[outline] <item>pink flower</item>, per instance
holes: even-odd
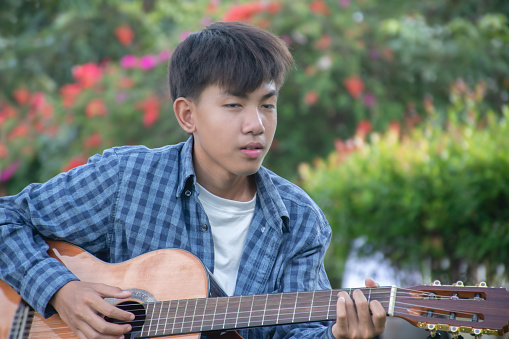
[[[366,107],[373,107],[376,103],[376,99],[373,93],[365,93],[363,97],[363,102]]]
[[[155,56],[151,55],[144,55],[140,60],[140,65],[139,65],[142,70],[149,70],[154,67],[158,64],[157,59]]]
[[[5,182],[9,180],[14,175],[16,171],[20,166],[21,165],[20,161],[15,161],[17,162],[12,163],[8,166],[2,171],[0,173],[0,182]]]
[[[132,68],[136,68],[138,66],[139,62],[138,58],[136,56],[132,55],[125,55],[120,61],[121,68],[122,67],[126,69]]]
[[[170,57],[172,53],[170,50],[164,50],[160,52],[158,56],[158,61],[161,62],[167,62]]]
[[[187,31],[185,31],[180,34],[180,40],[178,41],[182,41],[186,39],[187,37],[191,32]]]
[[[339,0],[339,5],[344,8],[348,7],[350,4],[351,0]]]

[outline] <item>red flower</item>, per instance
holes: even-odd
[[[129,25],[125,24],[124,25],[118,26],[115,30],[115,34],[117,38],[122,45],[127,46],[131,44],[134,39],[134,33]]]
[[[72,169],[85,164],[87,163],[87,159],[83,156],[79,155],[81,156],[76,156],[70,159],[70,160],[67,164],[63,166],[62,171],[66,172]]]
[[[330,8],[329,8],[324,0],[315,0],[310,3],[310,8],[313,13],[319,14],[327,16],[330,15]]]
[[[372,130],[372,126],[370,122],[366,120],[363,120],[359,122],[356,129],[356,135],[362,137],[364,137]]]
[[[7,147],[4,143],[0,143],[0,158],[5,158],[9,155],[9,151]]]
[[[330,35],[325,34],[315,43],[315,47],[320,50],[324,50],[328,48],[330,45],[332,41],[332,39]]]
[[[18,126],[17,126],[10,132],[8,136],[8,140],[12,140],[17,138],[26,136],[28,133],[29,129],[27,125],[20,125]]]
[[[84,147],[87,148],[96,148],[101,146],[102,144],[102,135],[97,132],[87,138],[84,142]]]
[[[98,98],[96,98],[89,101],[85,109],[85,113],[88,118],[91,118],[95,116],[105,116],[107,112],[107,109],[105,105],[103,100]]]
[[[102,76],[102,71],[101,67],[93,63],[87,63],[87,64],[75,66],[72,72],[74,77],[82,88],[90,88],[94,86],[98,82],[99,82]]]
[[[66,84],[60,89],[60,93],[62,97],[63,105],[64,107],[69,108],[73,106],[74,102],[80,93],[81,93],[82,89],[78,84]]]
[[[119,79],[117,83],[117,86],[121,88],[127,88],[125,89],[131,88],[133,87],[135,82],[134,81],[132,78],[128,77],[124,77],[120,79]]]
[[[150,127],[158,120],[160,107],[160,103],[157,97],[153,96],[146,98],[141,104],[141,108],[143,111],[143,124],[146,128]]]
[[[315,104],[317,102],[318,98],[318,94],[315,92],[313,91],[309,91],[311,92],[307,92],[305,96],[305,101],[307,105],[311,106]]]
[[[16,100],[20,105],[24,105],[30,102],[30,92],[25,88],[27,87],[23,87],[18,89],[13,92],[13,95]]]
[[[357,75],[354,75],[349,77],[344,80],[344,85],[352,97],[356,98],[356,99],[360,97],[364,90],[364,84],[361,78]]]
[[[244,4],[232,6],[225,16],[223,21],[231,21],[229,22],[238,21],[249,21],[255,15],[263,11],[268,6],[261,2],[249,2]]]

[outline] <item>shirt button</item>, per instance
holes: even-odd
[[[192,195],[190,194],[192,194],[190,190],[186,190],[184,194],[188,197]]]
[[[208,229],[208,228],[207,224],[202,224],[202,226],[201,226],[203,231],[207,231]]]

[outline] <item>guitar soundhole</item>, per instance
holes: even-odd
[[[104,317],[106,321],[117,324],[124,324],[128,323],[132,325],[132,332],[138,332],[142,327],[145,322],[146,318],[146,313],[145,309],[142,304],[130,301],[119,303],[116,307],[134,314],[135,318],[133,321],[127,322],[114,319],[108,317]]]

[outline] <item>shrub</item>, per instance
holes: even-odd
[[[483,267],[490,283],[501,284],[501,274],[509,259],[509,160],[506,152],[509,148],[509,107],[504,107],[500,117],[492,111],[481,112],[484,85],[480,84],[472,91],[460,80],[451,87],[451,103],[445,115],[449,118],[443,122],[432,106],[428,107],[430,114],[427,120],[415,127],[411,124],[401,127],[396,122],[383,134],[371,133],[367,143],[360,128],[355,137],[345,142],[339,139],[335,142],[337,150],[326,159],[317,161],[313,166],[302,165],[300,170],[303,186],[325,211],[333,228],[333,241],[327,264],[335,279],[339,280],[350,244],[356,238],[365,237],[366,241],[361,250],[366,255],[380,250],[396,266],[403,269],[419,264],[424,272],[431,270],[432,276],[450,282],[465,280],[476,284],[478,268]]]

